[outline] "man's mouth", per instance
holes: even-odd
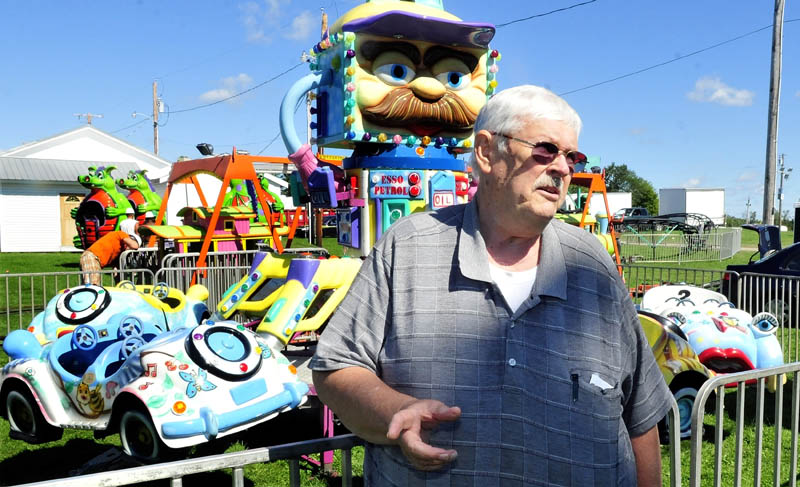
[[[554,195],[558,195],[560,194],[559,189],[553,186],[542,186],[535,189],[540,190],[541,190]]]

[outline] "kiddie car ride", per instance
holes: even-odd
[[[775,334],[778,327],[778,320],[771,313],[759,313],[754,316],[733,306],[722,294],[702,288],[685,285],[665,285],[655,287],[646,292],[642,300],[641,309],[648,310],[666,317],[676,322],[687,337],[689,342],[703,364],[718,373],[729,373],[778,366],[784,363],[782,350]]]
[[[304,402],[309,386],[297,380],[294,369],[284,357],[270,350],[262,340],[237,323],[228,321],[199,323],[189,317],[182,323],[171,322],[169,327],[161,320],[139,318],[136,310],[128,308],[127,313],[107,313],[115,302],[132,301],[143,291],[153,292],[152,288],[140,286],[133,290],[106,289],[91,286],[65,292],[66,299],[54,298],[61,307],[70,310],[71,324],[58,330],[39,315],[29,330],[15,330],[4,340],[4,348],[11,360],[0,373],[0,413],[10,421],[12,437],[34,443],[56,440],[64,428],[93,429],[98,437],[119,432],[123,448],[130,455],[151,461],[164,454],[167,448],[182,448],[231,434],[267,420],[281,412]],[[102,307],[105,319],[93,319],[80,313],[93,306]],[[154,293],[168,296],[173,289]]]
[[[714,373],[701,363],[688,341],[687,337],[676,323],[660,315],[645,311],[639,311],[639,320],[644,331],[663,376],[677,403],[680,416],[680,422],[679,426],[680,438],[688,438],[691,434],[691,413],[698,390],[707,379],[713,377]],[[663,442],[667,437],[667,429],[661,425],[660,435]]]
[[[122,317],[133,316],[143,323],[149,323],[160,332],[167,331],[176,327],[183,327],[196,325],[209,315],[205,301],[208,296],[208,290],[203,286],[192,286],[186,294],[163,283],[137,286],[128,281],[123,281],[116,287],[103,287],[87,284],[65,289],[51,299],[43,312],[35,316],[27,330],[34,335],[40,344],[44,345],[71,331],[81,324],[105,324],[113,322],[119,322]]]

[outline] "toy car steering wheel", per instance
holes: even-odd
[[[88,325],[79,325],[72,331],[71,342],[73,346],[81,350],[88,351],[94,349],[99,340],[97,332],[94,328]]]
[[[137,290],[135,285],[132,281],[128,280],[123,280],[118,283],[116,287],[120,289],[132,290],[135,291]]]
[[[143,326],[141,321],[137,318],[133,316],[126,316],[120,323],[119,329],[119,333],[120,337],[131,337],[135,336],[137,337],[142,335]]]
[[[128,336],[123,342],[120,351],[120,353],[123,359],[127,359],[130,355],[132,353],[139,348],[145,343],[143,338],[140,336]]]
[[[157,298],[161,300],[165,299],[169,294],[169,287],[165,282],[160,282],[155,285],[152,290],[152,295]]]

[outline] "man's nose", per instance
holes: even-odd
[[[566,156],[563,154],[559,153],[550,164],[548,170],[556,173],[562,176],[562,177],[570,175],[570,168]]]
[[[422,75],[423,76],[418,76],[407,85],[417,97],[431,102],[439,100],[445,94],[446,90],[442,83],[432,76]]]

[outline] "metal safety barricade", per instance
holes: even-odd
[[[692,413],[691,456],[690,485],[694,487],[707,486],[741,486],[744,480],[743,464],[752,465],[752,485],[748,480],[747,485],[763,486],[764,442],[771,441],[773,446],[770,473],[770,485],[784,485],[797,486],[798,418],[800,406],[800,363],[792,363],[787,365],[766,369],[719,375],[705,382],[697,393]],[[706,435],[704,428],[713,428],[704,424],[707,403],[714,396],[715,418],[713,426],[714,448],[713,473],[702,472],[703,443]],[[727,417],[733,416],[735,427],[733,451],[724,452],[724,424],[726,407],[734,410]],[[791,377],[791,411],[789,417],[784,417],[784,379],[787,375]],[[730,458],[731,452],[733,456],[733,472],[723,478],[723,458]],[[767,412],[766,399],[772,400],[772,428],[765,427],[765,416]],[[746,401],[747,391],[745,383],[755,381],[754,399],[749,405]],[[755,422],[754,438],[745,440],[744,424]],[[789,419],[789,448],[784,445],[783,436],[784,422]],[[727,401],[728,390],[735,388],[735,401]],[[767,396],[767,381],[771,382],[775,392]],[[783,455],[788,452],[788,465],[783,465]]]
[[[171,487],[181,487],[184,476],[227,469],[232,469],[230,486],[240,487],[245,485],[244,466],[283,460],[289,460],[289,478],[285,485],[300,487],[299,463],[301,456],[332,450],[340,450],[342,459],[341,486],[346,487],[352,486],[352,448],[363,445],[364,441],[352,434],[329,438],[310,440],[270,447],[261,448],[159,464],[118,470],[41,482],[17,485],[17,487],[102,487],[124,486],[169,478]]]
[[[29,325],[36,314],[44,310],[50,299],[64,289],[84,284],[84,272],[78,271],[63,272],[36,273],[22,274],[0,274],[0,335],[6,335],[14,329],[20,329]],[[153,272],[147,269],[127,269],[123,270],[103,270],[91,273],[100,275],[102,286],[112,286],[123,280],[129,280],[136,283],[153,279]]]
[[[184,292],[193,284],[202,284],[209,290],[208,305],[209,310],[214,310],[225,292],[230,286],[240,281],[249,270],[250,266],[238,266],[226,267],[198,267],[162,268],[155,275],[156,282],[163,282]]]

